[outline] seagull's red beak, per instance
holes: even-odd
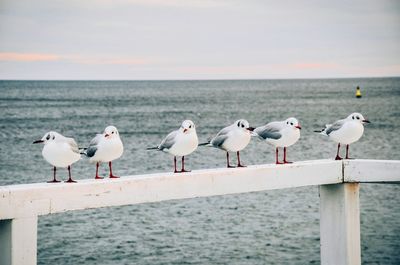
[[[34,144],[41,143],[45,142],[42,140],[37,140],[32,143]]]
[[[105,138],[106,138],[110,136],[109,134],[105,134]]]
[[[247,128],[247,130],[251,132],[254,131],[255,128],[251,127]]]
[[[189,129],[185,129],[184,128],[183,133],[186,133],[188,130]]]
[[[298,129],[301,130],[301,126],[300,125],[298,125],[296,126],[294,127]]]

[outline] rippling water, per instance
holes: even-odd
[[[385,159],[400,159],[400,105],[400,78],[379,79],[278,80],[202,81],[0,81],[1,134],[0,157],[0,185],[41,182],[51,178],[51,167],[41,158],[41,146],[30,144],[51,129],[72,137],[82,146],[86,145],[94,135],[110,124],[117,126],[125,145],[125,154],[114,164],[113,171],[121,176],[172,170],[172,158],[165,153],[144,151],[146,147],[156,145],[169,132],[179,127],[182,120],[191,118],[196,124],[200,141],[204,141],[222,128],[240,118],[246,118],[253,127],[274,120],[281,120],[294,115],[299,119],[303,129],[300,141],[287,152],[291,160],[331,158],[335,155],[335,144],[312,132],[326,123],[342,118],[355,111],[360,112],[374,123],[367,126],[364,137],[350,148],[351,155],[358,158]],[[303,188],[204,198],[72,212],[41,217],[39,221],[38,242],[38,264],[298,264],[319,263],[319,199],[317,187]],[[400,185],[361,184],[361,232],[363,264],[400,264]],[[188,168],[196,169],[226,166],[224,152],[209,148],[199,148],[187,161]],[[241,156],[245,164],[274,163],[274,153],[270,146],[253,140]],[[96,168],[84,159],[73,166],[73,175],[76,179],[93,178]],[[363,99],[355,99],[354,94],[357,84],[362,88]],[[59,177],[66,179],[66,170],[59,170]],[[108,173],[105,164],[100,171],[104,175]]]

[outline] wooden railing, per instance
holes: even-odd
[[[37,254],[37,224],[38,216],[75,210],[82,210],[94,208],[137,204],[141,203],[251,192],[316,185],[320,185],[320,220],[321,264],[361,264],[360,234],[359,183],[369,182],[392,183],[400,182],[400,161],[366,160],[346,160],[342,161],[326,160],[313,160],[284,165],[260,165],[243,168],[198,170],[188,173],[181,174],[165,173],[129,176],[118,179],[90,180],[81,180],[77,183],[60,183],[52,184],[44,183],[0,186],[0,264],[27,265],[36,264]]]

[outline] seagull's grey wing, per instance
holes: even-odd
[[[222,145],[228,137],[228,133],[229,133],[231,129],[230,127],[226,127],[220,131],[209,143],[215,147],[219,147],[218,148],[222,146]]]
[[[159,150],[163,151],[165,149],[170,149],[175,143],[175,138],[179,131],[177,130],[168,134],[162,141],[158,147]]]
[[[337,121],[331,125],[329,126],[327,126],[326,130],[325,128],[325,133],[328,135],[333,132],[340,129],[343,125],[345,122],[345,120],[339,120]]]
[[[73,152],[80,154],[79,148],[76,142],[73,138],[67,138],[66,136],[66,141],[69,145],[71,148]]]
[[[274,139],[276,140],[281,138],[282,136],[282,134],[280,132],[280,127],[282,127],[277,124],[279,123],[270,123],[266,125],[256,128],[254,131],[260,138],[264,140],[269,139]]]
[[[86,155],[89,157],[93,157],[95,154],[97,150],[98,143],[99,143],[102,136],[102,134],[97,134],[96,137],[93,138],[89,144],[89,145],[86,151]]]

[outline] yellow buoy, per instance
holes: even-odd
[[[359,86],[357,86],[356,93],[356,98],[361,98],[362,96]]]

